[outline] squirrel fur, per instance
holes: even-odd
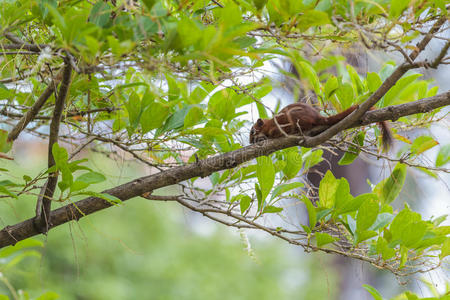
[[[333,125],[339,122],[358,108],[358,105],[354,105],[339,113],[328,117],[322,116],[313,106],[303,103],[296,103],[285,106],[273,119],[258,119],[251,129],[250,134],[250,143],[252,144],[264,140],[278,138],[287,135],[294,135],[303,134],[317,126],[324,125]],[[392,142],[392,135],[386,121],[377,123],[380,127],[382,135],[382,144],[385,151]]]

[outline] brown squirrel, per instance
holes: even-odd
[[[338,114],[327,117],[322,116],[314,107],[304,103],[294,103],[285,107],[272,119],[258,119],[256,123],[252,126],[250,133],[250,143],[252,144],[264,140],[278,138],[287,135],[303,134],[308,131],[317,126],[324,125],[333,125],[344,119],[347,116],[358,108],[358,105],[354,105]],[[391,143],[392,140],[392,136],[387,122],[383,121],[378,123],[381,129],[382,135],[382,144],[385,151]]]

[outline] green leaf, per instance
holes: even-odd
[[[355,97],[354,98],[354,93],[352,85],[348,83],[345,83],[340,86],[336,92],[336,95],[341,105],[341,109],[346,109],[352,105]]]
[[[323,151],[322,149],[318,149],[316,150],[308,150],[305,154],[304,153],[302,158],[304,162],[304,169],[305,171],[317,164],[321,162],[323,160],[322,155],[323,155]]]
[[[432,138],[433,137],[427,136],[418,136],[420,137],[416,138],[411,146],[411,150],[414,154],[418,155],[435,146],[439,143]]]
[[[313,88],[315,93],[318,95],[322,94],[321,93],[320,86],[320,82],[318,76],[316,72],[312,66],[306,62],[302,61],[299,61],[298,64],[300,73],[306,78],[307,78]]]
[[[179,110],[178,110],[167,119],[162,128],[159,128],[155,134],[155,136],[158,136],[163,133],[172,130],[178,129],[183,127],[184,125],[184,121],[187,114],[191,108],[191,106],[186,106]]]
[[[330,23],[330,20],[327,13],[317,10],[307,10],[301,15],[297,17],[298,27],[300,30],[304,31],[311,27],[324,25]]]
[[[346,68],[351,80],[353,85],[357,92],[359,94],[363,93],[364,89],[364,86],[359,76],[356,71],[351,65],[347,65]]]
[[[156,0],[141,0],[147,9],[148,11],[152,11],[151,10],[155,4],[156,2]]]
[[[338,164],[341,165],[347,165],[352,163],[358,156],[360,152],[360,149],[356,147],[352,146],[349,146],[347,153],[346,151],[340,160],[339,160]],[[361,130],[353,139],[353,143],[357,144],[362,147],[364,143],[365,136],[365,132]]]
[[[203,118],[203,110],[201,107],[197,106],[193,106],[189,111],[186,116],[184,122],[184,128],[188,128],[198,124]]]
[[[261,188],[260,187],[258,183],[255,183],[255,189],[258,205],[258,211],[260,211],[264,205],[265,203],[265,202],[262,198]]]
[[[304,185],[303,183],[299,182],[294,182],[290,183],[279,185],[272,191],[272,195],[270,200],[272,200],[278,196],[284,193],[293,189],[303,187]]]
[[[35,299],[37,300],[53,300],[60,299],[60,297],[57,293],[53,292],[49,291],[51,292],[46,292],[38,297],[38,298]]]
[[[373,231],[368,230],[364,230],[362,231],[356,230],[355,234],[355,238],[354,243],[355,245],[366,240],[371,238],[377,236],[377,233]]]
[[[450,237],[447,237],[441,248],[441,252],[440,256],[439,256],[441,260],[447,256],[450,255]]]
[[[446,164],[450,161],[450,144],[448,144],[446,145],[441,147],[441,149],[440,149],[436,159],[436,167],[440,167]]]
[[[347,202],[337,209],[337,214],[343,214],[353,212],[358,210],[362,204],[363,203],[367,201],[375,201],[379,198],[374,194],[370,193],[365,193],[367,194],[362,194]]]
[[[262,9],[266,4],[268,0],[252,0],[255,7],[258,11],[261,11]]]
[[[357,230],[361,232],[366,230],[374,223],[377,218],[379,210],[379,204],[375,201],[371,199],[368,199],[362,203],[358,210],[357,216],[356,220]]]
[[[370,92],[373,93],[381,86],[382,82],[381,78],[380,77],[377,73],[371,72],[370,71],[367,75],[367,85],[369,89]]]
[[[408,259],[408,248],[403,246],[401,246],[400,249],[400,263],[399,268],[402,268],[404,266]]]
[[[264,213],[278,213],[284,210],[283,209],[283,208],[270,205],[268,205],[264,207],[263,212]]]
[[[2,186],[0,186],[0,194],[5,194],[12,197],[16,199],[18,199],[17,195],[16,195],[8,190],[6,187]]]
[[[401,91],[416,80],[419,77],[423,75],[419,74],[411,74],[413,75],[406,76],[398,80],[396,84],[389,90],[383,98],[383,106],[387,106],[395,104],[397,104],[395,100],[397,99]]]
[[[249,207],[252,199],[247,195],[244,195],[240,200],[240,206],[241,214],[244,214],[245,212]]]
[[[91,172],[83,174],[76,179],[76,181],[84,182],[88,184],[94,184],[102,182],[106,180],[106,178],[103,174],[96,172]]]
[[[377,253],[381,254],[383,259],[386,260],[387,260],[395,256],[396,252],[395,249],[393,249],[389,247],[387,242],[384,238],[380,236],[377,241],[376,248]]]
[[[375,231],[381,228],[383,228],[387,225],[394,219],[394,215],[384,212],[385,213],[380,213],[377,217],[374,223],[370,226],[369,230]]]
[[[379,195],[382,202],[382,204],[388,204],[395,200],[398,196],[403,187],[406,176],[406,165],[399,163],[398,162],[394,169],[388,178],[382,181],[376,186],[374,191]]]
[[[286,157],[286,164],[283,170],[284,175],[289,179],[295,178],[302,167],[302,157],[298,152],[296,148],[295,150],[287,152]]]
[[[335,199],[335,203],[334,207],[338,209],[342,207],[353,199],[353,197],[350,193],[350,188],[347,180],[343,177],[343,178],[338,179],[338,185],[336,190]]]
[[[8,257],[12,255],[21,250],[29,248],[39,247],[43,247],[43,243],[40,241],[33,239],[30,238],[28,239],[17,242],[14,246],[9,246],[1,249],[0,252],[0,258],[3,258]]]
[[[140,120],[141,125],[142,129],[142,133],[144,134],[153,129],[161,127],[167,117],[169,113],[169,109],[166,105],[157,102],[153,102],[142,114]]]
[[[392,236],[392,240],[391,245],[401,244],[401,245],[409,248],[414,247],[416,243],[420,242],[424,235],[428,226],[426,222],[422,221],[420,214],[412,211],[407,206],[395,217],[390,226],[390,231]]]
[[[333,237],[330,235],[326,233],[317,232],[315,235],[316,239],[317,247],[322,247],[322,246],[333,242],[339,239]]]
[[[383,298],[379,292],[373,287],[367,284],[363,284],[362,286],[373,296],[374,300],[383,300]]]
[[[334,206],[335,202],[335,196],[339,182],[336,179],[330,170],[328,170],[325,175],[322,179],[320,183],[319,190],[319,200],[320,206],[328,208],[332,208]]]
[[[60,147],[57,143],[54,143],[52,147],[52,153],[57,167],[59,168],[62,166],[67,164],[68,159],[68,155],[67,151],[64,147]]]
[[[179,84],[174,77],[166,73],[165,76],[167,81],[168,87],[168,96],[170,102],[179,98],[181,92]],[[180,82],[181,87],[182,86],[182,82]]]
[[[261,193],[262,201],[265,201],[273,186],[275,178],[275,171],[273,163],[270,157],[266,156],[262,156],[257,158],[257,169],[256,171],[259,184],[261,189]]]
[[[89,17],[89,21],[93,23],[98,26],[103,28],[110,21],[111,9],[107,3],[102,1],[99,1],[95,3],[95,4],[92,8]]]
[[[70,186],[70,190],[72,193],[75,192],[82,190],[89,186],[89,184],[85,182],[75,180]]]
[[[105,193],[101,193],[90,191],[84,191],[79,193],[79,194],[93,196],[91,197],[96,197],[104,200],[108,202],[113,205],[116,205],[122,203],[122,200],[118,198],[115,196]]]
[[[410,2],[410,0],[392,0],[391,3],[391,5],[389,13],[391,17],[396,18],[400,16],[404,9],[406,9]]]
[[[10,150],[12,146],[12,142],[8,142],[7,138],[8,136],[8,132],[2,129],[0,129],[0,152],[6,153]]]
[[[133,131],[136,128],[139,123],[140,119],[141,111],[141,102],[138,95],[137,94],[133,92],[130,96],[128,101],[125,105],[126,108],[128,112],[129,122],[130,125]]]
[[[309,228],[313,229],[315,227],[317,220],[316,209],[312,203],[309,198],[308,198],[304,195],[303,194],[301,199],[304,203],[307,209],[309,220]]]
[[[329,98],[335,93],[339,86],[338,80],[336,76],[332,75],[333,76],[330,76],[326,83],[324,87],[326,97]]]
[[[269,118],[267,112],[265,108],[262,104],[257,102],[256,105],[258,112],[260,118],[263,119],[267,119]]]

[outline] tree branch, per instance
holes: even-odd
[[[63,70],[63,76],[58,95],[55,101],[55,105],[52,120],[50,126],[50,130],[48,150],[48,169],[55,165],[55,160],[52,153],[52,148],[55,143],[57,143],[58,139],[60,124],[65,102],[68,92],[71,79],[72,68],[70,64],[66,62],[66,64]],[[42,189],[37,201],[36,210],[36,225],[43,233],[47,233],[49,229],[51,204],[51,199],[55,190],[58,178],[58,171],[49,174],[48,180]]]
[[[169,169],[153,175],[142,177],[103,192],[117,197],[123,201],[139,196],[157,189],[184,181],[191,178],[208,176],[214,172],[232,168],[242,163],[263,155],[267,155],[278,150],[299,145],[309,147],[320,145],[309,142],[315,137],[284,137],[277,139],[269,140],[230,152],[218,155],[190,164]],[[450,105],[450,91],[442,94],[410,103],[388,107],[378,110],[366,112],[359,125],[352,124],[353,127],[371,124],[368,122],[377,122],[394,119],[411,114],[427,112],[439,107]],[[50,229],[73,220],[77,220],[83,217],[114,205],[100,198],[90,197],[67,205],[52,211],[50,215],[51,219]],[[0,231],[0,248],[10,245],[40,233],[34,225],[33,218],[11,226],[6,227]]]
[[[61,79],[62,72],[57,74],[56,79],[53,79],[38,99],[22,117],[16,125],[10,132],[8,135],[8,141],[14,141],[28,124],[30,122],[35,118],[42,107],[55,90]]]

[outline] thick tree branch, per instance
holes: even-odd
[[[55,160],[52,151],[52,147],[58,140],[60,124],[65,102],[68,92],[71,79],[72,68],[70,64],[67,62],[63,70],[63,76],[58,95],[55,101],[55,105],[52,119],[50,125],[50,130],[48,150],[48,169],[55,165]],[[44,233],[48,232],[50,220],[51,201],[58,179],[58,172],[52,172],[43,188],[38,198],[36,209],[36,226]]]
[[[230,152],[214,156],[198,162],[169,169],[150,176],[142,177],[103,192],[117,197],[123,201],[139,196],[157,189],[184,181],[191,178],[208,176],[214,172],[232,168],[242,163],[263,155],[267,155],[281,149],[299,145],[310,147],[320,145],[309,142],[315,137],[285,137],[277,139],[265,141],[261,144],[255,144]],[[377,122],[394,119],[411,114],[427,112],[439,107],[450,105],[450,91],[436,96],[405,104],[385,108],[380,110],[370,111],[365,114],[359,126],[369,124],[369,122]],[[90,197],[57,209],[50,213],[51,220],[50,229],[70,221],[79,219],[100,210],[110,207],[111,203],[99,198]],[[6,226],[0,233],[0,248],[7,246],[40,233],[34,225],[33,218],[11,226]],[[358,126],[353,124],[350,126]]]

